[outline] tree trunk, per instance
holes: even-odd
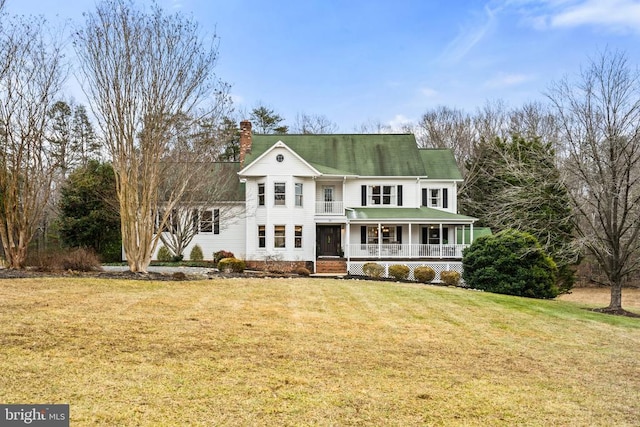
[[[617,311],[622,310],[622,285],[621,281],[619,281],[611,285],[611,297],[609,307],[608,305],[607,310],[613,311]]]

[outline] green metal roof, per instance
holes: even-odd
[[[477,239],[477,238],[482,236],[491,235],[492,233],[491,229],[487,227],[473,227],[473,240]],[[468,244],[471,240],[470,239],[470,229],[465,228],[464,233],[464,242]],[[458,239],[457,243],[461,245],[463,240],[462,233],[458,233]]]
[[[237,177],[237,174],[241,168],[239,162],[213,162],[208,172],[212,175],[206,179],[214,185],[219,185],[223,186],[222,191],[218,190],[217,195],[219,201],[245,201],[245,184],[240,182]]]
[[[324,135],[312,134],[295,135],[291,134],[280,134],[278,135],[252,135],[252,150],[245,159],[245,165],[250,164],[280,140],[321,173],[331,175],[381,176],[418,176],[439,179],[462,179],[452,153],[448,150],[418,149],[414,135],[408,134],[328,134]]]
[[[398,207],[396,208],[361,208],[347,209],[347,218],[350,220],[382,220],[386,221],[391,220],[410,220],[408,221],[420,220],[425,222],[432,221],[438,222],[442,221],[451,223],[455,222],[470,223],[477,219],[472,217],[426,207],[414,208],[404,208]]]
[[[462,175],[458,168],[452,151],[448,149],[418,149],[419,153],[427,171],[428,178],[433,179],[451,179],[462,180]]]

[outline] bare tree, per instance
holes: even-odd
[[[587,65],[574,82],[565,78],[552,86],[548,95],[558,114],[569,156],[564,169],[572,186],[571,193],[574,210],[579,217],[579,230],[582,244],[595,258],[605,274],[611,288],[610,304],[604,311],[622,312],[622,287],[628,276],[640,269],[640,160],[640,75],[637,69],[630,66],[625,55],[619,52],[606,51]]]
[[[339,127],[325,115],[319,115],[303,113],[297,113],[294,124],[292,129],[292,133],[305,134],[331,134],[336,132]]]
[[[125,0],[106,0],[98,5],[95,12],[87,14],[84,28],[77,32],[75,44],[84,78],[84,87],[105,138],[116,175],[117,193],[119,198],[124,251],[131,271],[146,271],[160,237],[155,232],[155,213],[161,210],[166,212],[161,221],[161,226],[166,222],[169,214],[186,189],[198,184],[197,177],[198,153],[182,151],[179,159],[168,159],[175,122],[185,116],[194,117],[196,108],[206,100],[215,102],[212,112],[226,99],[226,86],[219,82],[213,73],[218,53],[216,36],[209,44],[201,39],[197,24],[180,14],[167,15],[157,6],[153,6],[150,13],[144,13]],[[161,177],[173,173],[175,187],[166,190],[163,198],[159,196]],[[173,167],[172,161],[193,164],[192,168]]]
[[[239,182],[237,176],[239,162],[217,162],[220,147],[225,147],[225,139],[224,128],[216,127],[217,131],[212,133],[209,129],[211,122],[206,120],[195,123],[184,116],[181,129],[175,133],[166,160],[171,164],[172,172],[162,176],[159,189],[163,199],[168,200],[173,189],[180,185],[184,175],[190,174],[195,182],[186,189],[175,202],[170,212],[159,211],[157,217],[159,221],[168,214],[169,218],[164,227],[157,229],[161,240],[174,256],[182,258],[185,249],[199,232],[211,232],[215,234],[219,230],[214,230],[215,224],[230,224],[238,220],[238,213],[228,208],[228,203],[238,199]],[[191,158],[190,153],[199,153],[199,160],[183,162],[184,153],[187,153],[187,159]],[[226,123],[225,116],[221,122]]]
[[[425,113],[418,124],[418,133],[420,137],[418,142],[419,146],[426,148],[448,148],[452,149],[460,170],[464,171],[466,162],[470,159],[477,141],[477,137],[473,123],[473,119],[469,114],[465,113],[461,110],[444,106],[440,106]]]
[[[26,259],[28,246],[39,224],[51,193],[51,185],[54,173],[58,165],[45,136],[49,110],[68,72],[61,49],[61,43],[49,34],[45,34],[46,24],[43,18],[12,18],[2,29],[0,45],[0,235],[6,259],[10,268],[23,268]]]

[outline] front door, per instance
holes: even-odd
[[[318,226],[317,230],[318,248],[317,256],[340,256],[341,248],[341,227],[339,226]]]

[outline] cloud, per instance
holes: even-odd
[[[517,1],[510,4],[521,6],[519,10],[524,16],[525,22],[537,29],[562,28],[571,28],[583,26],[593,26],[616,32],[640,31],[640,3],[636,0],[554,0],[530,1]]]
[[[406,126],[412,124],[412,120],[401,114],[396,114],[394,118],[387,123],[387,125],[390,129],[391,132],[403,132]]]
[[[552,27],[574,27],[584,25],[604,26],[614,30],[637,30],[640,25],[640,5],[637,1],[627,0],[589,0],[579,4],[575,5],[557,14],[551,18],[550,23]]]
[[[496,20],[495,11],[485,5],[482,19],[480,23],[462,29],[456,37],[446,46],[441,58],[444,62],[456,63],[465,57],[485,36],[494,26]]]
[[[532,80],[533,77],[530,75],[513,73],[509,74],[505,73],[499,73],[498,75],[491,79],[485,82],[484,86],[491,88],[496,88],[509,87],[519,85],[528,81]]]
[[[428,98],[432,98],[436,97],[439,93],[438,91],[432,88],[428,87],[424,87],[420,89],[420,93],[424,96]]]

